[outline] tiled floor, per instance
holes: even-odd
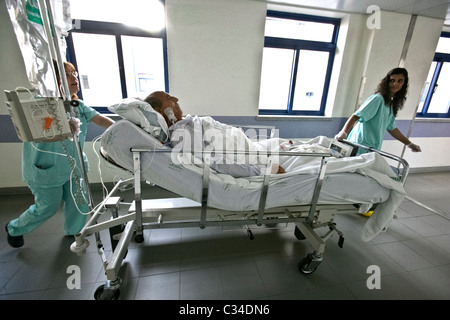
[[[249,240],[245,230],[223,230],[216,228],[199,229],[195,228],[179,229],[146,230],[144,244],[131,243],[121,271],[123,281],[120,290],[120,299],[184,299],[188,300],[227,299],[345,299],[450,299],[450,172],[410,174],[406,186],[408,198],[404,200],[388,230],[367,243],[360,240],[359,233],[367,218],[363,216],[338,216],[335,221],[345,237],[344,248],[338,248],[336,236],[328,241],[324,260],[313,274],[307,275],[298,272],[297,261],[311,251],[309,244],[294,237],[292,227],[254,230],[255,240]],[[62,236],[62,214],[58,213],[49,222],[25,237],[25,245],[17,250],[9,247],[3,227],[9,220],[16,217],[34,201],[30,195],[0,196],[1,209],[0,220],[1,229],[0,246],[0,300],[21,299],[93,299],[95,289],[106,282],[100,257],[96,252],[93,235],[89,237],[91,245],[85,255],[79,257],[68,249],[73,240]],[[68,266],[78,266],[81,274],[81,288],[70,289],[72,271],[68,270]],[[106,254],[111,254],[108,231],[102,231],[101,236],[104,242]],[[379,269],[379,281],[373,280],[377,274],[367,269],[375,264]],[[155,189],[145,189],[144,197],[148,198]],[[380,284],[380,288],[369,289],[368,285]],[[131,195],[124,194],[125,201]],[[162,193],[157,190],[156,198]]]

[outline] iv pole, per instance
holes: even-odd
[[[55,28],[52,9],[49,0],[39,0],[39,7],[47,38],[51,56],[57,61],[57,65],[62,83],[63,87],[64,101],[65,106],[69,105],[71,115],[74,115],[74,107],[78,107],[77,101],[71,100],[68,82],[66,76],[65,70],[63,66],[63,62],[59,48],[58,40]],[[72,128],[73,139],[80,163],[87,195],[90,212],[94,207],[93,198],[91,192],[88,178],[78,134],[77,135]],[[56,76],[54,71],[54,76],[56,81]],[[53,69],[53,63],[51,63],[52,67]]]

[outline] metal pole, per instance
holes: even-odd
[[[412,120],[411,120],[407,135],[406,134],[406,138],[410,138],[416,117],[417,113],[419,107],[424,93],[427,86],[427,81],[425,81],[423,85],[422,90],[417,103],[415,109]],[[402,150],[400,157],[404,158],[403,157],[406,149],[406,147],[404,144]]]
[[[64,89],[65,101],[71,101],[70,93],[62,58],[57,37],[56,38],[55,22],[54,22],[52,9],[49,0],[39,0],[39,4],[41,13],[41,17],[44,23],[50,49],[51,56],[56,59],[60,76]],[[85,185],[90,211],[94,208],[93,198],[91,192],[86,168],[84,163],[83,154],[79,140],[79,136],[73,132],[73,140],[78,156]],[[74,115],[73,104],[69,102],[71,114]]]
[[[404,44],[399,62],[399,67],[404,67],[405,62],[406,58],[409,48],[411,42],[412,36],[417,18],[417,15],[412,15],[411,18]]]
[[[61,76],[61,79],[63,87],[63,93],[65,100],[71,100],[70,93],[68,83],[65,74],[65,70],[63,67],[63,62],[60,54],[59,47],[57,40],[58,39],[53,36],[56,35],[54,28],[54,24],[52,10],[50,3],[48,1],[44,2],[44,0],[39,0],[39,6],[41,11],[41,15],[47,37],[49,49],[51,57],[57,61],[57,67]],[[56,77],[56,73],[54,71],[54,79],[57,85],[58,90],[59,84]],[[53,71],[54,67],[53,63],[50,63]],[[48,15],[43,13],[47,13],[48,11]]]

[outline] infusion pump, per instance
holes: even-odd
[[[19,139],[23,141],[34,141],[61,140],[69,138],[73,136],[69,123],[69,118],[65,108],[64,103],[62,98],[48,97],[29,98],[25,100],[19,100],[19,91],[8,91],[4,90],[7,98],[6,105]]]
[[[330,145],[330,152],[331,152],[333,156],[340,158],[345,157],[351,157],[356,155],[358,150],[358,147],[344,140],[336,141],[338,140],[333,140]]]

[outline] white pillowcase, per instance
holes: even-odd
[[[166,142],[168,138],[168,127],[164,117],[153,109],[151,105],[146,102],[136,98],[126,98],[119,103],[108,107],[108,110],[119,115],[123,118],[128,120],[139,126],[147,132],[162,142]]]

